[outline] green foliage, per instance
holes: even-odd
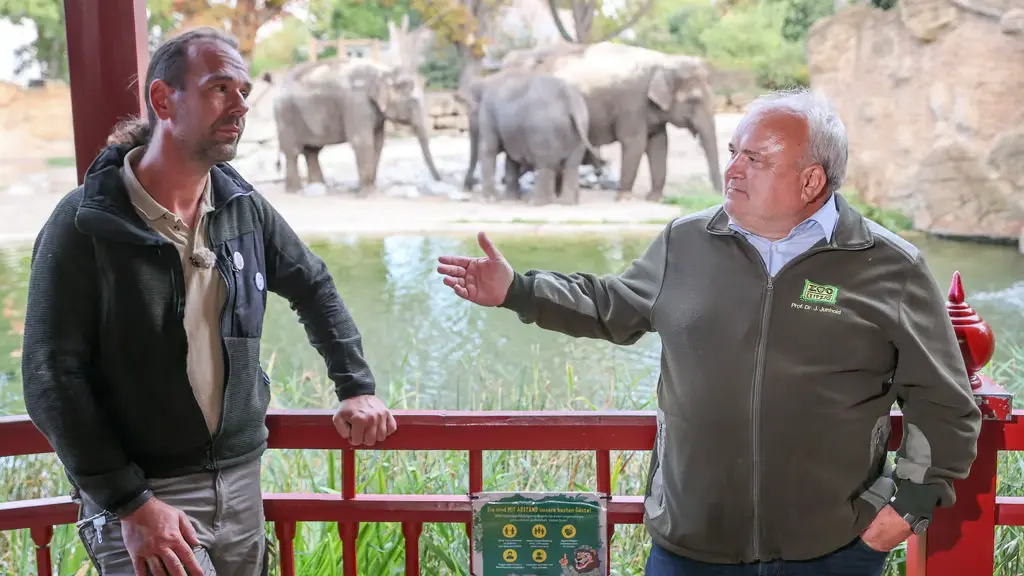
[[[786,40],[793,42],[803,41],[809,29],[813,23],[820,19],[834,14],[834,3],[820,0],[780,0],[785,7],[785,15],[781,33]]]
[[[445,44],[428,53],[419,71],[425,78],[428,89],[453,90],[458,88],[462,66],[462,62],[455,45]]]
[[[727,12],[716,23],[700,35],[707,49],[707,58],[713,66],[729,69],[745,69],[753,72],[759,85],[765,88],[772,89],[795,85],[805,86],[809,84],[809,80],[803,43],[786,39],[783,34],[790,6],[785,2],[762,0],[747,2]]]
[[[301,21],[295,18],[287,18],[283,23],[281,29],[259,42],[255,47],[250,68],[251,75],[258,76],[264,72],[288,67],[296,63],[306,60],[308,56],[306,48],[311,37],[308,27]]]
[[[803,40],[807,30],[816,19],[829,12],[820,5],[832,3],[818,0],[738,0],[725,6],[710,0],[666,0],[659,4],[656,14],[637,28],[636,44],[672,53],[681,53],[702,56],[714,69],[722,71],[743,71],[752,75],[760,87],[770,89],[792,86],[807,86],[809,81]]]
[[[404,14],[409,14],[410,28],[418,25],[420,19],[417,13],[411,10],[409,0],[310,0],[310,31],[316,38],[334,40],[341,36],[348,38],[363,38],[388,39],[387,21],[399,22]]]
[[[642,20],[634,28],[637,39],[636,44],[659,51],[697,55],[707,55],[707,48],[702,39],[702,32],[714,26],[720,18],[719,10],[708,0],[659,0],[655,5],[650,16]]]
[[[15,24],[21,24],[31,20],[36,26],[37,38],[29,44],[16,48],[15,53],[17,62],[15,72],[19,74],[34,63],[38,64],[43,78],[68,81],[68,67],[63,4],[62,0],[0,0],[0,18],[8,18]]]
[[[905,214],[899,211],[885,208],[868,203],[861,199],[857,191],[848,189],[840,190],[840,192],[850,204],[854,208],[865,217],[894,232],[903,232],[913,230],[913,223],[911,218]]]

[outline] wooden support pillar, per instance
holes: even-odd
[[[105,143],[114,125],[119,121],[131,115],[138,115],[144,109],[145,93],[143,85],[149,57],[146,0],[103,0],[102,6],[95,0],[63,0],[64,4],[76,159],[79,184],[83,181],[85,172]]]

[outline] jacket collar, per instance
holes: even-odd
[[[129,243],[147,245],[164,244],[168,241],[154,231],[138,214],[131,202],[129,194],[121,174],[124,159],[132,147],[125,145],[115,145],[104,148],[88,168],[83,185],[83,198],[76,217],[76,226],[83,233]],[[250,195],[254,189],[239,173],[226,163],[214,165],[210,173],[210,182],[213,210],[218,210],[236,197]]]
[[[849,203],[840,193],[834,192],[834,200],[838,214],[834,232],[828,244],[831,248],[854,250],[872,247],[874,240],[866,220]],[[730,219],[723,206],[719,206],[713,213],[706,226],[707,231],[713,234],[722,235],[737,234],[729,226]]]

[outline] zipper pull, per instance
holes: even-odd
[[[103,533],[102,528],[106,523],[106,519],[105,515],[101,515],[94,519],[92,523],[99,543],[103,543]]]

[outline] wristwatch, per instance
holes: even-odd
[[[918,535],[922,534],[928,527],[930,523],[930,519],[925,517],[919,517],[909,513],[902,514],[902,518],[909,524],[913,534]]]

